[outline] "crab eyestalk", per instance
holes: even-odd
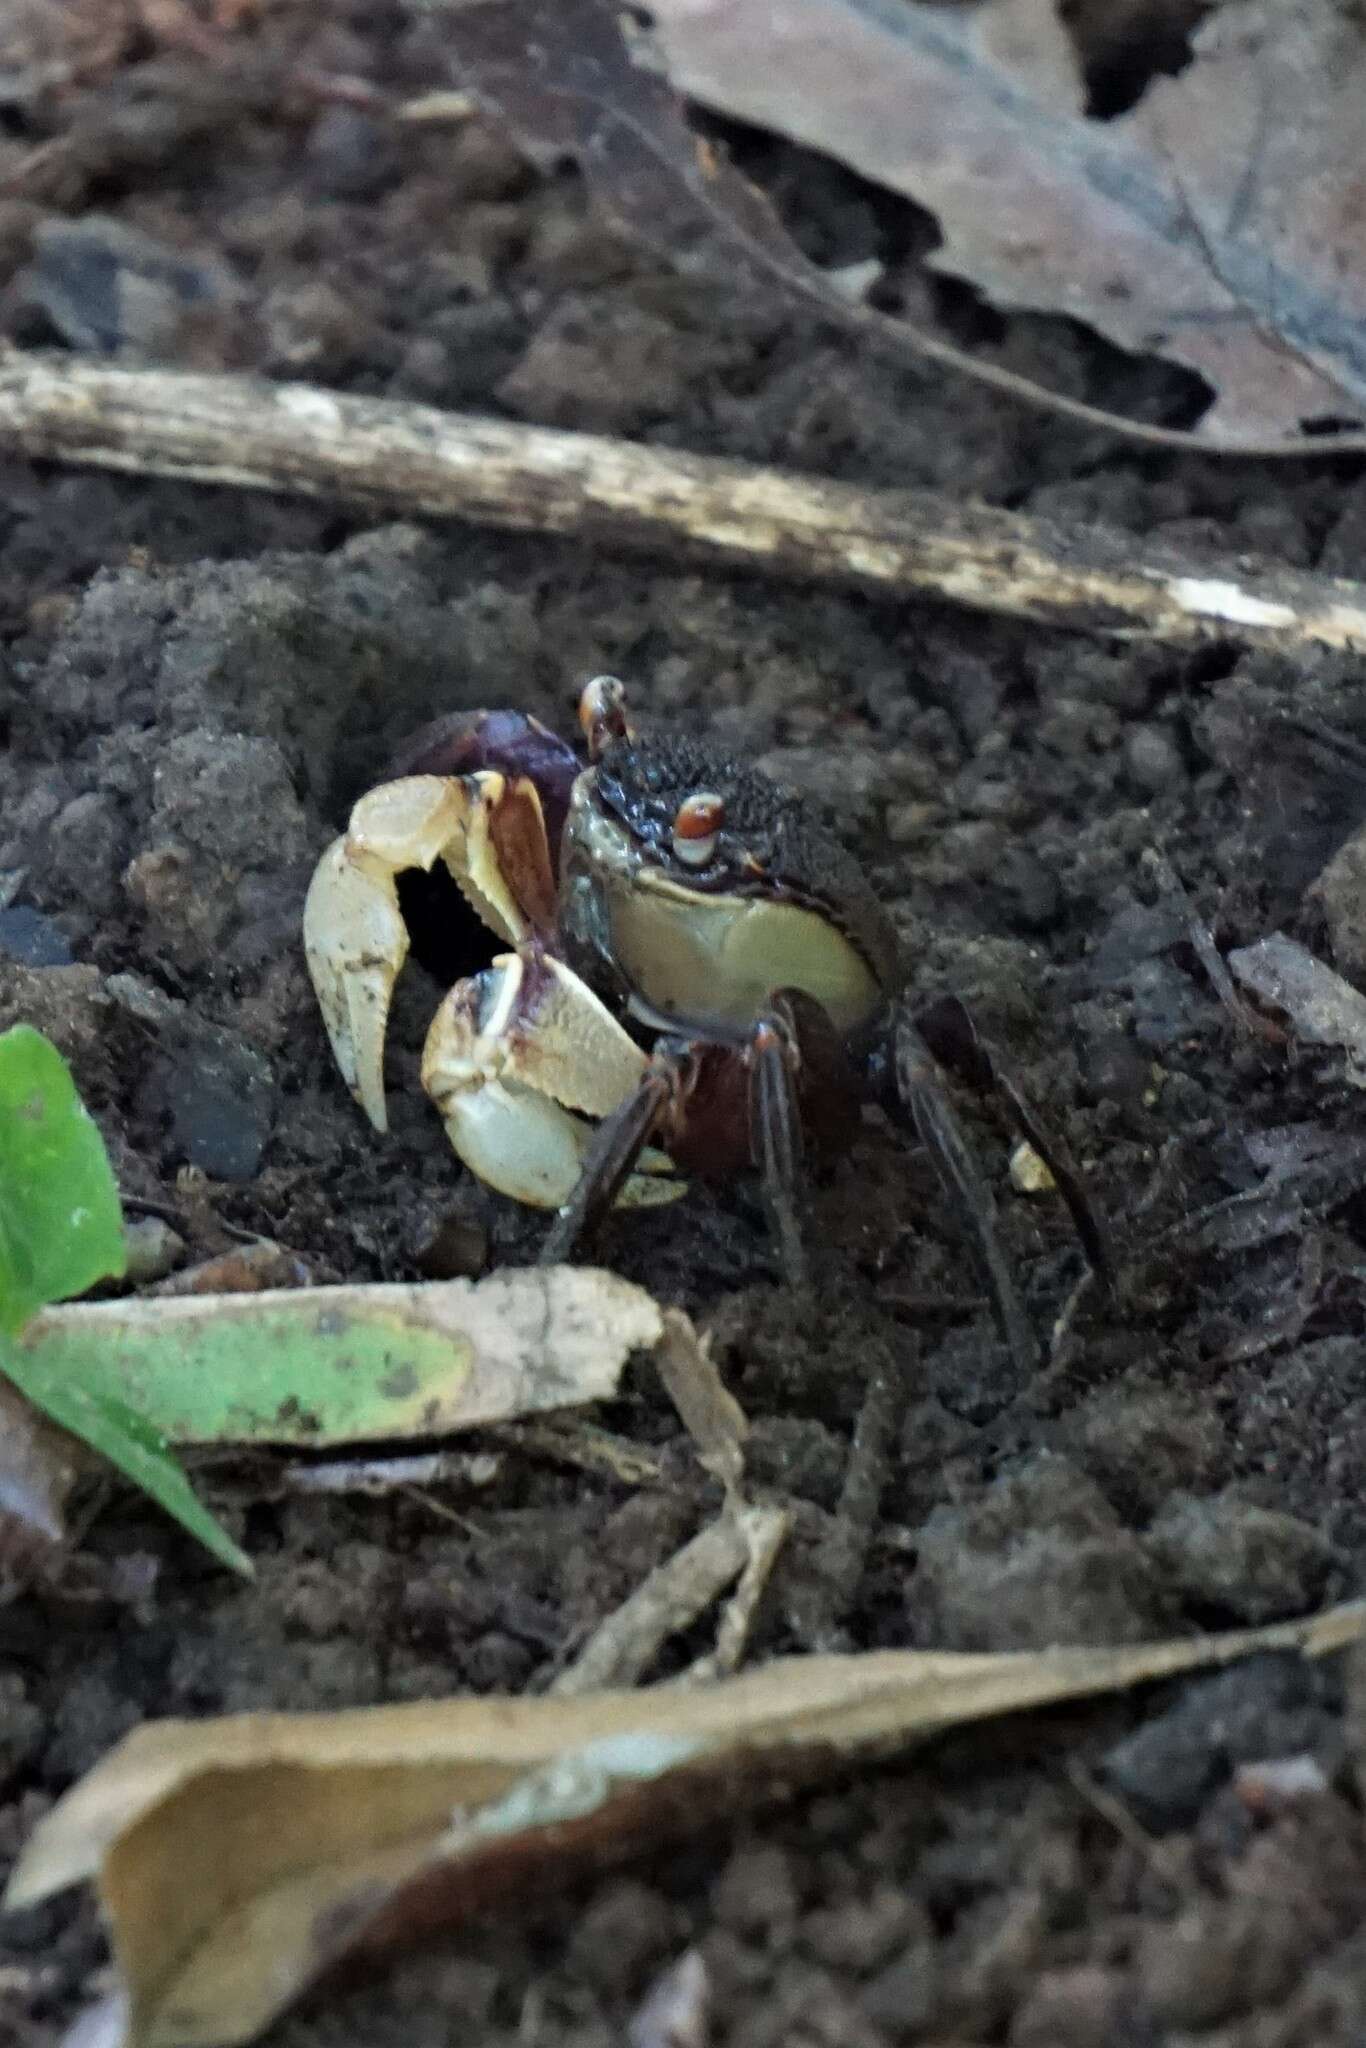
[[[603,675],[592,679],[584,688],[579,698],[578,719],[586,739],[590,761],[596,762],[609,742],[617,739],[628,740],[635,736],[627,718],[625,687],[617,677]]]

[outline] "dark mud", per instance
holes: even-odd
[[[798,1313],[778,1285],[752,1189],[699,1190],[673,1212],[613,1224],[601,1255],[702,1320],[754,1425],[752,1474],[798,1511],[756,1651],[806,1647],[816,1571],[868,1373],[891,1365],[906,1399],[867,1570],[836,1632],[848,1647],[1105,1642],[1292,1614],[1360,1588],[1366,1563],[1366,1113],[1339,1057],[1230,1015],[1203,974],[1156,848],[1223,950],[1288,928],[1360,981],[1366,969],[1350,854],[1312,886],[1366,819],[1366,687],[1358,664],[1098,644],[909,605],[760,584],[461,529],[365,528],[317,507],[9,466],[0,472],[0,1024],[28,1017],[64,1047],[112,1149],[125,1196],[171,1212],[193,1257],[261,1232],[326,1277],[412,1278],[443,1220],[481,1226],[498,1262],[527,1259],[543,1225],[465,1184],[414,1081],[437,984],[410,969],[391,1034],[392,1134],[373,1140],[334,1075],[302,966],[297,923],[310,866],[376,762],[426,718],[464,706],[516,704],[570,732],[576,684],[602,669],[629,677],[641,715],[720,735],[829,807],[894,912],[917,988],[964,995],[1075,1148],[1124,1256],[1118,1299],[1087,1301],[1045,1371],[1019,1383],[921,1156],[874,1120],[812,1203],[819,1313]],[[6,333],[28,345],[101,344],[642,436],[876,482],[912,480],[1182,544],[1360,573],[1366,485],[1346,464],[1274,469],[1163,458],[883,363],[764,300],[683,282],[637,259],[593,224],[572,175],[539,181],[484,127],[415,131],[299,90],[299,75],[345,74],[403,92],[425,81],[396,10],[274,8],[218,68],[132,38],[74,89],[21,107],[0,142],[0,172],[52,147],[0,208]],[[460,1935],[283,2023],[281,2044],[613,2043],[656,1972],[692,1944],[707,1961],[719,2044],[1334,2044],[1366,2031],[1365,1865],[1356,1784],[1361,1715],[1352,1673],[1265,1660],[1215,1678],[992,1730]],[[0,1621],[0,1855],[11,1856],[46,1803],[144,1715],[351,1704],[535,1684],[715,1503],[680,1453],[669,1488],[639,1490],[517,1456],[481,1493],[323,1506],[219,1472],[212,1495],[260,1567],[254,1588],[232,1585],[136,1499],[115,1496],[88,1537],[104,1560],[144,1559],[140,1602],[26,1596]],[[1062,322],[1001,322],[920,267],[926,224],[827,165],[741,138],[808,247],[829,263],[880,255],[904,304],[1000,360],[1099,402],[1182,420],[1190,387],[1099,350]],[[51,2044],[103,1956],[90,1910],[67,1901],[0,1926],[0,2033]],[[1047,1332],[1083,1271],[1058,1203],[1011,1192],[1000,1128],[967,1104],[1033,1318]],[[1242,1765],[1309,1755],[1319,1787],[1278,1809],[1234,1776]],[[656,1446],[678,1439],[660,1389],[642,1373],[607,1421]]]

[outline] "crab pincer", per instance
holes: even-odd
[[[392,993],[411,946],[397,887],[401,874],[441,864],[484,926],[518,951],[497,956],[485,971],[456,983],[436,1011],[423,1053],[422,1077],[458,1154],[479,1178],[525,1204],[556,1209],[573,1193],[593,1132],[587,1119],[607,1114],[638,1080],[646,1055],[597,997],[544,943],[554,919],[554,880],[537,789],[530,779],[485,769],[459,776],[411,775],[381,785],[358,800],[344,833],[328,847],[313,876],[303,916],[306,957],[337,1066],[375,1129],[387,1130],[384,1053]],[[651,1154],[624,1193],[628,1203],[670,1200],[683,1190],[660,1155]]]

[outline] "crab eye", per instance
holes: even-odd
[[[674,818],[672,830],[672,847],[675,858],[686,866],[700,868],[709,864],[715,852],[718,835],[724,819],[724,803],[719,795],[711,791],[697,791],[688,796],[680,806]]]
[[[604,675],[592,679],[584,688],[579,698],[578,719],[588,742],[590,759],[596,761],[610,739],[631,739],[632,731],[626,715],[624,686],[616,677]]]

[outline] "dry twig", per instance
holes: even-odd
[[[13,455],[313,497],[400,514],[445,517],[738,566],[776,578],[860,586],[887,594],[916,595],[1074,630],[1188,645],[1214,640],[1270,645],[1301,653],[1315,646],[1352,650],[1366,646],[1366,586],[1337,579],[1213,559],[1198,564],[1128,536],[956,503],[929,490],[879,491],[612,439],[253,379],[122,368],[11,352],[0,356],[0,448]]]
[[[575,1659],[550,1686],[552,1694],[577,1696],[601,1688],[636,1685],[667,1639],[691,1625],[727,1587],[753,1563],[761,1587],[786,1527],[786,1516],[765,1508],[728,1509],[649,1575],[593,1632]],[[724,1646],[727,1659],[737,1659],[744,1642],[734,1643],[731,1629]],[[742,1604],[746,1628],[758,1595]]]
[[[481,1435],[499,1449],[534,1458],[541,1458],[630,1486],[660,1485],[665,1477],[664,1461],[653,1451],[581,1418],[565,1415],[536,1420],[523,1419],[489,1427]]]
[[[733,1504],[739,1500],[744,1468],[744,1441],[748,1431],[748,1421],[739,1403],[724,1385],[705,1337],[700,1337],[690,1319],[680,1309],[663,1310],[664,1334],[653,1354],[657,1370],[675,1408],[691,1438],[702,1466],[723,1485],[728,1501]]]
[[[677,1679],[680,1684],[703,1685],[731,1675],[738,1669],[751,1638],[756,1618],[774,1568],[792,1528],[792,1517],[787,1510],[773,1505],[750,1508],[740,1519],[750,1548],[748,1560],[722,1614],[714,1649],[696,1659]]]
[[[853,1604],[865,1568],[867,1555],[893,1456],[896,1426],[907,1402],[908,1362],[890,1353],[870,1366],[836,1511],[818,1551],[810,1579],[798,1588],[794,1617],[805,1645],[817,1651],[829,1650],[839,1639],[839,1626]]]

